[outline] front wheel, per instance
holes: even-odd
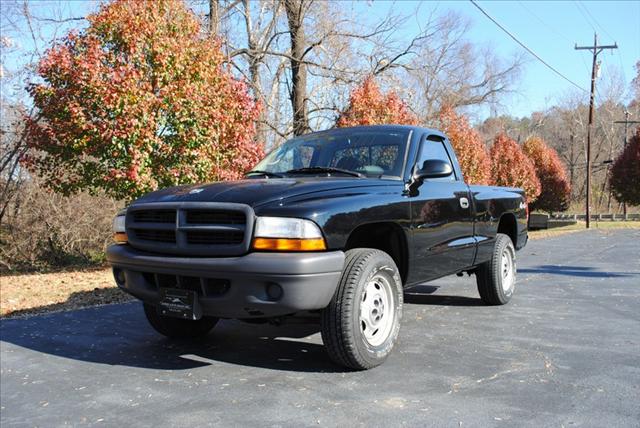
[[[204,317],[198,320],[188,320],[164,316],[160,314],[155,306],[144,303],[144,312],[149,323],[157,332],[165,336],[173,338],[195,338],[207,335],[218,321],[218,318],[212,317]]]
[[[509,302],[515,290],[516,278],[516,258],[514,245],[508,235],[498,233],[496,239],[491,260],[478,267],[476,271],[476,280],[479,293],[483,302],[488,305],[503,305]]]
[[[392,350],[398,335],[402,313],[403,293],[402,284],[396,264],[387,253],[374,249],[361,248],[350,250],[346,252],[344,269],[336,291],[329,305],[322,311],[321,324],[322,338],[331,359],[338,364],[354,369],[362,370],[372,368],[383,363]]]

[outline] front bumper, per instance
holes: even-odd
[[[344,253],[340,251],[309,253],[252,253],[239,257],[210,258],[206,257],[180,257],[160,255],[137,250],[128,245],[112,245],[107,250],[107,259],[113,268],[117,285],[123,290],[148,303],[157,304],[160,298],[159,287],[187,288],[197,292],[204,315],[228,318],[247,318],[279,316],[301,311],[321,309],[328,305],[338,284],[344,263]]]

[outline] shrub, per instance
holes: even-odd
[[[571,190],[566,171],[556,151],[550,147],[540,137],[531,137],[524,142],[523,147],[523,151],[532,161],[541,186],[541,191],[539,196],[530,206],[530,210],[542,210],[550,213],[556,211],[563,211],[567,210],[570,202]]]
[[[351,92],[349,105],[340,115],[336,124],[337,127],[344,127],[364,125],[394,124],[407,125],[414,125],[418,124],[418,118],[410,111],[408,107],[395,92],[391,91],[386,94],[382,93],[374,78],[370,76],[365,79],[361,85],[357,87]]]
[[[610,171],[610,187],[614,195],[618,201],[627,203],[631,205],[640,205],[640,126],[622,152],[616,159],[613,164]]]
[[[31,152],[24,160],[26,165],[41,176],[49,188],[67,194],[86,189],[120,199],[130,199],[160,187],[193,182],[238,178],[262,156],[262,147],[254,143],[254,123],[259,111],[245,84],[235,79],[225,65],[219,42],[201,34],[198,20],[180,0],[134,1],[117,0],[102,5],[97,13],[88,17],[89,26],[79,33],[71,33],[46,53],[36,69],[44,83],[32,85],[29,90],[42,118],[39,122],[30,122]]]
[[[444,106],[439,113],[439,118],[443,131],[448,137],[454,149],[464,176],[466,181],[470,184],[488,184],[490,181],[490,161],[485,147],[478,132],[470,126],[467,118],[463,115],[458,115],[452,107]]]
[[[124,204],[103,196],[92,196],[86,193],[80,193],[66,197],[43,188],[39,182],[29,180],[21,185],[17,197],[12,200],[8,207],[7,213],[0,227],[0,272],[50,269],[68,266],[89,265],[104,262],[104,249],[111,241],[111,222],[114,215]]]
[[[499,134],[495,139],[490,151],[491,163],[491,174],[493,182],[498,186],[517,187],[522,188],[525,192],[526,198],[528,203],[533,203],[537,198],[541,190],[540,182],[536,174],[534,164],[524,153],[516,142],[508,137],[504,134]]]

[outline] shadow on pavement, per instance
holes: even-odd
[[[518,273],[544,273],[549,274],[593,278],[614,278],[635,276],[640,275],[640,273],[634,272],[616,272],[600,271],[593,267],[575,266],[545,265],[540,265],[540,266],[529,268],[522,268],[518,269]]]
[[[439,295],[432,295],[441,287],[430,285],[426,285],[418,285],[405,290],[404,295],[404,303],[411,304],[446,306],[485,306],[479,297],[478,298],[474,298],[463,296]]]
[[[318,332],[318,324],[296,324],[279,326],[249,324],[236,321],[222,320],[207,337],[194,341],[176,341],[167,339],[153,331],[144,317],[141,305],[137,303],[110,305],[83,310],[23,318],[0,320],[0,340],[25,348],[59,357],[94,363],[167,370],[185,370],[222,363],[298,372],[340,372],[345,371],[331,362],[322,344],[309,342],[303,339]]]

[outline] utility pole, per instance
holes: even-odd
[[[618,49],[617,42],[612,45],[598,45],[597,40],[597,34],[594,33],[594,42],[593,46],[579,46],[575,45],[575,50],[590,50],[593,54],[592,70],[591,81],[590,98],[589,115],[587,135],[587,150],[586,159],[587,167],[586,190],[586,229],[590,228],[590,217],[591,183],[591,136],[593,124],[595,93],[595,87],[597,60],[597,56],[605,49]]]
[[[627,110],[625,108],[624,116],[625,114],[625,120],[615,121],[613,122],[616,124],[623,124],[625,125],[624,132],[624,147],[626,147],[628,140],[627,141],[628,135],[628,125],[631,124],[640,124],[640,121],[630,121],[628,117],[632,114]],[[627,212],[627,209],[626,202],[623,202],[623,213],[626,219]]]
[[[627,141],[628,133],[628,125],[631,124],[640,124],[640,121],[630,121],[628,117],[632,114],[627,110],[626,109],[624,113],[625,117],[625,120],[614,121],[615,124],[623,124],[625,125],[624,134],[624,146],[626,147],[628,140]]]

